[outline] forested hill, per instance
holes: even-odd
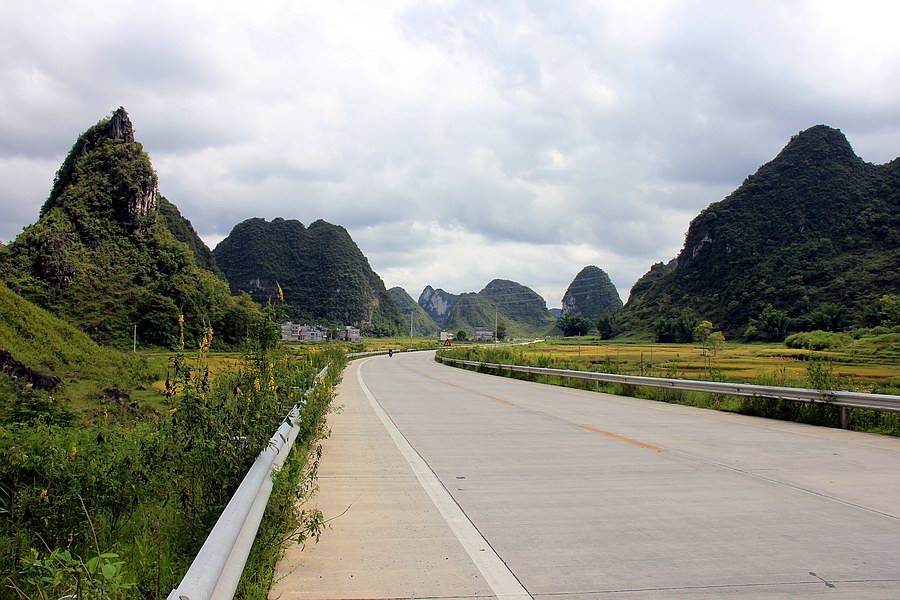
[[[390,298],[380,277],[372,271],[368,261],[343,227],[318,220],[306,227],[299,221],[276,218],[269,222],[260,218],[251,218],[235,226],[229,235],[213,249],[213,256],[234,292],[247,291],[257,302],[264,303],[277,296],[276,283],[282,287],[288,316],[294,320],[336,324],[357,324],[368,334],[391,335],[402,333],[404,319]]]
[[[780,154],[752,175],[732,194],[701,212],[690,224],[684,247],[671,266],[657,265],[636,284],[621,316],[624,328],[651,330],[656,319],[700,318],[710,320],[732,337],[744,336],[750,339],[783,339],[785,331],[818,329],[837,330],[869,324],[880,296],[900,293],[900,160],[877,166],[858,158],[841,131],[820,124],[794,136]]]
[[[537,332],[547,332],[554,326],[556,319],[547,308],[545,300],[531,288],[509,280],[494,279],[480,291],[479,295],[493,302],[502,314],[506,315],[511,321],[524,325]]]
[[[236,343],[247,329],[240,324],[260,313],[255,307],[231,298],[226,284],[211,272],[197,267],[194,250],[175,239],[165,220],[159,218],[160,193],[150,159],[134,136],[132,123],[122,107],[80,135],[57,173],[50,195],[41,210],[38,222],[26,228],[11,244],[3,268],[3,277],[11,289],[89,334],[95,341],[131,346],[135,325],[139,343],[170,347],[180,339],[179,315],[183,315],[185,340],[190,345],[206,324],[213,324],[217,342]]]
[[[437,324],[419,304],[401,287],[394,287],[387,290],[390,297],[404,318],[404,332],[408,334],[410,323],[410,315],[412,315],[412,327],[413,335],[420,336],[436,336],[440,330]]]
[[[562,314],[566,315],[581,316],[594,320],[603,315],[611,314],[622,308],[623,304],[616,288],[605,271],[594,265],[588,265],[581,270],[569,286],[562,299]]]

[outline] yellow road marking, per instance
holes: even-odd
[[[624,436],[599,429],[589,425],[578,425],[579,428],[595,433],[623,441],[658,452],[665,452],[664,448],[659,447]]]
[[[515,407],[517,406],[513,403],[498,397],[489,395],[486,395],[486,397],[497,402],[509,407]]]

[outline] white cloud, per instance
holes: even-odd
[[[670,259],[678,251],[691,218],[710,203],[721,199],[761,164],[771,159],[797,131],[822,122],[842,129],[863,159],[883,163],[897,156],[900,137],[900,39],[892,33],[899,11],[891,3],[759,0],[722,3],[652,0],[593,3],[480,2],[469,0],[301,3],[291,2],[112,2],[97,0],[61,4],[41,1],[0,4],[0,209],[0,238],[9,239],[36,218],[61,159],[80,131],[124,104],[159,174],[161,191],[181,209],[207,241],[219,241],[237,222],[253,216],[295,218],[308,224],[319,217],[346,227],[388,286],[401,285],[415,297],[426,284],[456,292],[476,291],[496,276],[532,286],[555,307],[572,278],[587,263],[607,270],[623,296],[653,262]]]

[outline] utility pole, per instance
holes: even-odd
[[[496,308],[495,310],[495,335],[494,339],[495,343],[499,341],[498,338],[498,312]]]
[[[410,317],[410,347],[412,347],[413,335],[413,311],[411,308]]]
[[[133,340],[133,353],[136,353],[136,338],[137,326],[135,323],[134,327]]]

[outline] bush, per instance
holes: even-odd
[[[833,350],[843,348],[849,346],[852,341],[851,335],[844,333],[835,333],[818,330],[814,331],[797,333],[787,337],[784,342],[787,347],[798,349],[819,350]]]

